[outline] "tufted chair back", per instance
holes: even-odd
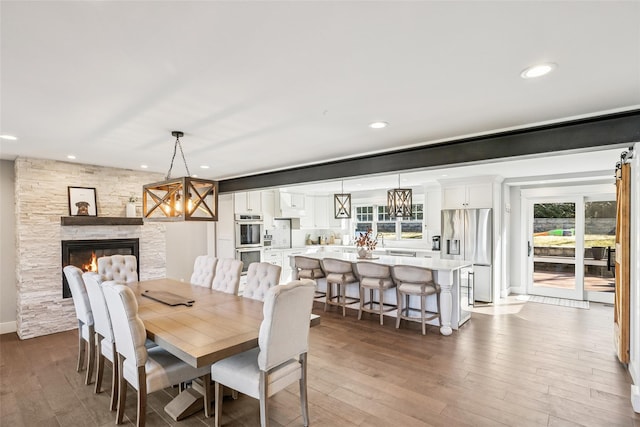
[[[307,279],[303,279],[274,287],[267,292],[264,302],[263,312],[264,318],[259,331],[259,346],[258,365],[261,370],[266,371],[308,351],[309,322],[315,290],[315,285],[313,281]]]
[[[82,325],[91,326],[95,323],[94,322],[92,310],[84,281],[82,277],[82,270],[72,265],[64,267],[63,271],[67,279],[68,284],[71,291],[77,319],[81,322]]]
[[[268,290],[279,283],[281,272],[281,268],[280,266],[265,262],[258,263],[254,262],[249,265],[247,272],[247,281],[243,292],[243,296],[249,298],[263,301]]]
[[[138,305],[133,291],[125,285],[114,282],[106,282],[102,285],[106,302],[110,316],[118,353],[122,355],[128,360],[134,361],[137,367],[145,366],[148,356],[147,350],[145,346],[146,336],[146,332],[144,324],[138,315]]]
[[[202,255],[195,258],[193,273],[190,280],[190,283],[196,285],[211,288],[218,259],[212,256]]]
[[[103,337],[109,342],[114,342],[112,328],[108,310],[102,289],[103,280],[100,274],[93,272],[85,272],[83,276],[88,296],[92,309],[95,324],[94,327],[95,331]]]
[[[231,294],[237,295],[239,286],[243,263],[242,261],[229,258],[218,259],[216,270],[212,285],[212,289]]]
[[[135,256],[131,255],[112,255],[98,258],[98,273],[102,275],[104,280],[113,280],[121,282],[134,282],[138,281],[137,266],[137,260]]]

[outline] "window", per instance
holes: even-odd
[[[394,240],[419,240],[423,238],[423,219],[424,217],[423,204],[414,204],[412,207],[412,214],[410,218],[391,218],[387,212],[386,206],[373,205],[363,206],[356,206],[355,231],[356,235],[362,232],[366,232],[369,228],[373,230],[374,236],[383,237],[385,241]]]

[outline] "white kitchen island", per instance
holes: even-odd
[[[302,254],[304,256],[317,259],[334,258],[349,261],[353,263],[362,262],[373,262],[388,265],[412,265],[432,269],[434,273],[434,280],[441,286],[440,303],[441,322],[440,331],[442,335],[450,335],[453,329],[457,329],[464,321],[468,320],[469,313],[462,305],[466,299],[460,286],[462,269],[472,269],[472,263],[467,261],[449,260],[395,256],[387,256],[383,255],[369,259],[358,258],[355,253],[319,252]],[[395,289],[391,289],[385,295],[385,301],[396,301]],[[295,255],[291,255],[289,260],[293,271],[293,280],[297,279],[295,264]],[[430,324],[437,324],[435,318]]]

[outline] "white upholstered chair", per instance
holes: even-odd
[[[254,262],[249,265],[247,272],[247,279],[245,287],[243,291],[243,297],[245,297],[263,301],[268,290],[279,283],[281,272],[281,268],[280,266],[265,262],[258,263]]]
[[[110,410],[115,410],[117,403],[118,366],[117,361],[115,344],[110,317],[102,289],[103,280],[100,274],[93,272],[87,272],[83,274],[83,278],[86,288],[88,297],[92,308],[96,338],[96,372],[95,393],[100,393],[102,380],[104,369],[104,360],[105,358],[111,362],[112,366],[111,400]],[[108,284],[113,282],[104,282]]]
[[[431,269],[415,266],[397,265],[392,267],[392,276],[397,288],[396,288],[398,308],[396,322],[396,328],[399,328],[402,319],[413,321],[420,321],[422,328],[422,334],[426,335],[426,322],[433,319],[438,319],[438,324],[441,325],[440,304],[440,286],[433,280],[433,272]],[[409,305],[410,296],[417,296],[420,301],[420,317],[410,315],[411,309]],[[437,312],[428,312],[426,308],[426,298],[431,295],[435,295],[437,306]]]
[[[109,256],[101,257],[97,259],[98,269],[98,273],[102,275],[104,280],[113,280],[121,282],[134,282],[138,281],[137,266],[137,258],[133,255],[113,255]]]
[[[92,378],[95,358],[94,323],[93,315],[86,289],[82,276],[82,270],[72,265],[64,266],[63,271],[67,280],[72,296],[78,322],[79,348],[77,367],[78,373],[84,368],[85,349],[87,356],[87,366],[85,384],[90,384]]]
[[[226,386],[252,397],[260,400],[260,410],[261,426],[265,427],[269,424],[268,407],[268,398],[294,382],[299,381],[302,414],[305,427],[309,424],[307,393],[307,359],[309,328],[309,322],[315,289],[315,285],[312,281],[304,279],[270,288],[265,298],[263,310],[264,318],[260,328],[258,347],[216,362],[211,368],[211,377],[215,384],[215,425],[220,426],[222,405],[222,385]]]
[[[374,313],[379,314],[379,319],[380,325],[383,325],[383,313],[397,309],[396,305],[384,304],[384,292],[389,289],[395,286],[391,276],[391,270],[390,266],[371,262],[362,262],[360,261],[354,264],[354,269],[359,279],[360,285],[360,303],[358,315],[360,321],[363,312]],[[377,291],[378,296],[377,309],[375,306],[374,295]],[[365,294],[368,289],[369,293],[369,301],[366,301]]]
[[[138,391],[137,420],[137,426],[144,426],[146,418],[146,404],[147,394],[200,377],[202,377],[205,390],[205,401],[209,401],[210,367],[194,368],[158,346],[150,349],[145,348],[146,333],[144,324],[138,315],[138,305],[133,291],[124,284],[110,283],[102,286],[112,324],[118,356],[119,385],[116,424],[122,423],[125,409],[127,383]],[[205,416],[209,417],[209,407],[205,404]]]
[[[316,290],[315,297],[322,297],[326,296],[326,292],[327,284],[325,275],[320,263],[320,260],[314,258],[303,256],[295,256],[294,259],[296,274],[296,279],[310,279],[316,282]]]
[[[231,294],[237,295],[243,266],[243,262],[239,260],[228,258],[223,258],[218,260],[216,267],[216,271],[212,285],[212,289],[215,290]]]
[[[196,285],[211,288],[218,259],[212,256],[202,255],[196,257],[192,275],[190,279],[190,283]]]

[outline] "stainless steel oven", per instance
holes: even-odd
[[[243,262],[242,274],[245,275],[247,272],[249,265],[254,262],[261,262],[262,258],[262,248],[242,248],[240,249],[236,249],[236,259],[237,259]]]
[[[236,240],[236,248],[242,248],[263,247],[263,239],[264,227],[262,215],[242,214],[236,214],[235,218]]]

